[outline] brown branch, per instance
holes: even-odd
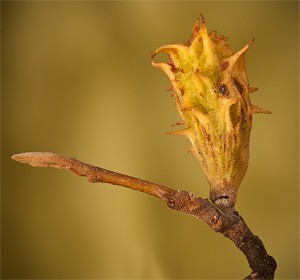
[[[274,279],[274,275],[277,265],[273,257],[269,256],[261,240],[251,232],[249,228],[243,219],[233,208],[222,210],[207,199],[199,198],[195,194],[185,191],[179,191],[150,182],[97,167],[81,162],[74,158],[66,157],[52,153],[47,153],[31,152],[27,153],[17,154],[11,157],[16,161],[29,164],[35,167],[52,167],[62,169],[66,169],[80,176],[85,176],[89,181],[94,183],[99,182],[108,183],[121,186],[146,193],[161,199],[166,202],[168,207],[171,209],[189,214],[205,222],[214,230],[221,233],[226,237],[233,241],[236,246],[243,252],[247,259],[252,272],[246,279]]]
[[[95,183],[100,182],[105,183],[109,183],[115,185],[119,185],[128,188],[143,192],[148,194],[162,199],[166,193],[170,193],[173,190],[163,186],[150,182],[122,174],[84,163],[74,158],[62,156],[54,153],[44,152],[29,152],[13,155],[11,158],[19,162],[27,163],[35,167],[50,167],[69,170],[79,176],[83,176],[87,178],[90,182]]]

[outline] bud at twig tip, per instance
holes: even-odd
[[[230,207],[235,203],[238,189],[247,171],[249,155],[249,143],[252,124],[252,113],[268,113],[270,112],[251,104],[249,93],[257,89],[249,86],[245,64],[245,54],[254,41],[253,37],[240,51],[234,52],[228,44],[226,37],[215,32],[208,33],[204,16],[200,13],[200,18],[194,25],[191,38],[186,44],[172,44],[161,47],[154,52],[152,59],[152,65],[163,70],[171,80],[177,108],[185,126],[183,130],[177,132],[167,133],[173,135],[185,135],[190,141],[192,146],[191,151],[200,162],[211,188],[211,199],[217,203]],[[170,56],[170,63],[159,63],[154,61],[155,55],[163,51]],[[198,22],[201,18],[201,28]]]

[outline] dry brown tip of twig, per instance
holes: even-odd
[[[48,152],[26,152],[24,153],[16,154],[11,157],[14,160],[22,163],[26,163],[34,167],[48,167],[61,168],[59,169],[65,168],[69,168],[72,166],[71,165],[67,158],[54,153]],[[59,162],[59,164],[56,163]]]

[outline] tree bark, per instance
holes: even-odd
[[[252,272],[244,279],[274,279],[274,275],[277,265],[275,259],[268,254],[262,242],[259,237],[253,234],[247,225],[244,220],[234,208],[220,209],[209,200],[198,197],[193,193],[181,190],[177,190],[164,186],[108,170],[81,162],[74,158],[67,157],[52,153],[32,152],[13,155],[11,158],[19,162],[27,163],[35,167],[50,167],[69,170],[79,176],[85,176],[90,182],[95,183],[101,182],[121,186],[135,190],[154,196],[164,201],[170,209],[189,214],[203,221],[215,231],[222,233],[225,237],[230,239],[243,253],[247,259]]]

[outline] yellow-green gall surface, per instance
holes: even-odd
[[[172,82],[176,105],[186,128],[172,134],[179,135],[185,135],[190,141],[192,145],[191,151],[200,162],[211,187],[211,199],[216,202],[230,207],[235,203],[238,189],[247,171],[249,155],[249,143],[252,124],[252,114],[257,113],[269,113],[269,112],[251,104],[249,94],[257,89],[249,87],[245,64],[245,53],[255,40],[250,41],[240,51],[234,52],[227,43],[227,38],[214,32],[208,33],[203,16],[200,27],[198,19],[193,28],[191,39],[185,44],[175,44],[163,46],[154,52],[153,59],[157,53],[165,52],[169,55],[170,61],[166,63],[159,63],[152,60],[153,66],[160,68],[166,73]]]

